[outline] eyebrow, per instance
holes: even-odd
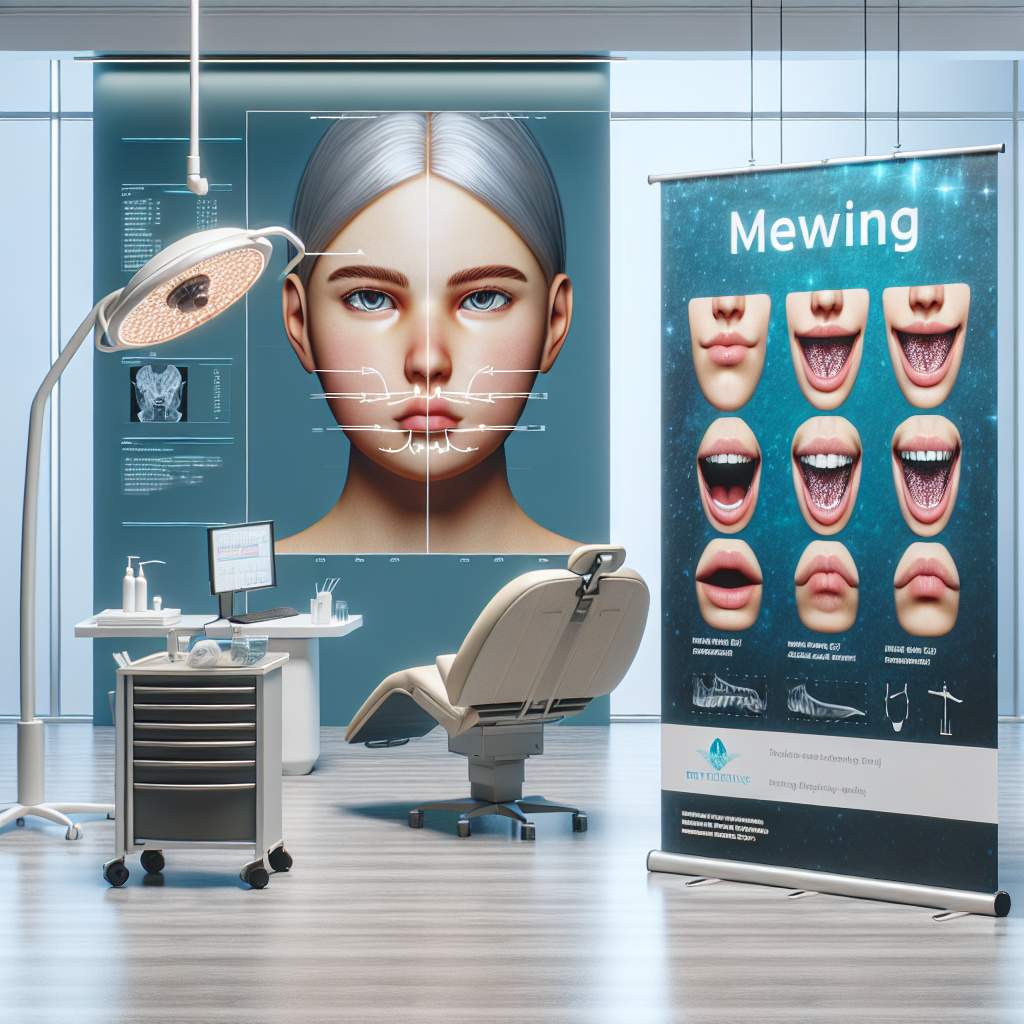
[[[508,265],[488,265],[469,268],[455,273],[448,279],[447,288],[454,288],[477,280],[499,278],[515,280],[527,283],[527,278],[520,270]]]
[[[388,267],[367,265],[350,265],[337,268],[328,277],[328,282],[340,279],[365,278],[386,282],[402,288],[409,288],[409,279],[399,271]]]

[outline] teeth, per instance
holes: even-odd
[[[900,450],[899,454],[901,458],[906,461],[917,462],[931,462],[935,461],[942,462],[947,462],[951,460],[954,453],[949,450]]]
[[[738,509],[743,503],[744,498],[732,503],[725,503],[712,499],[713,502],[716,507],[724,511],[732,511]]]
[[[715,464],[747,464],[754,460],[750,457],[736,453],[729,453],[727,454],[717,454],[706,457],[708,461]]]
[[[852,464],[853,458],[845,454],[833,453],[823,454],[805,455],[799,456],[799,460],[806,465],[818,469],[834,469],[843,468]]]

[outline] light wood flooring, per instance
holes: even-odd
[[[546,754],[527,763],[527,790],[581,804],[590,814],[590,832],[573,836],[567,818],[539,816],[536,843],[521,843],[511,823],[491,818],[466,841],[455,838],[450,817],[435,818],[422,832],[407,829],[404,812],[418,801],[466,794],[465,762],[447,751],[441,734],[385,752],[345,747],[338,729],[323,729],[324,756],[313,776],[284,779],[285,836],[296,865],[262,891],[246,890],[236,878],[241,858],[231,851],[170,851],[163,886],[144,885],[138,858],[130,858],[131,879],[122,891],[109,888],[99,874],[112,842],[112,822],[86,819],[84,839],[68,843],[59,828],[38,822],[0,833],[0,1021],[122,1024],[325,1024],[329,1022],[708,1022],[1006,1022],[1024,1020],[1024,726],[1002,726],[1002,883],[1019,901],[1009,920],[968,917],[937,925],[926,910],[827,897],[788,902],[779,890],[728,883],[688,889],[680,877],[647,874],[644,854],[659,843],[659,730],[654,725],[618,724],[609,728],[549,728]],[[112,731],[62,723],[48,728],[49,798],[104,801],[112,791]],[[15,727],[0,724],[0,797],[14,796]]]

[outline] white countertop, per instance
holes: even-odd
[[[202,632],[206,624],[216,620],[218,616],[207,613],[198,615],[181,615],[179,620],[169,625],[156,624],[100,626],[97,622],[97,617],[93,616],[76,624],[74,631],[75,637],[98,638],[147,638],[164,639],[172,629],[182,635],[190,633],[194,634]]]
[[[308,612],[294,616],[248,624],[233,623],[223,619],[217,619],[206,627],[206,635],[217,640],[230,638],[234,630],[241,630],[242,635],[253,635],[266,636],[271,639],[306,639],[340,637],[359,629],[363,623],[362,615],[352,615],[344,622],[333,622],[326,624],[313,624]]]

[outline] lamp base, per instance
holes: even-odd
[[[66,840],[77,840],[84,834],[81,826],[72,821],[67,814],[88,813],[106,814],[108,818],[113,818],[114,806],[110,804],[61,802],[32,805],[16,804],[0,813],[0,829],[13,821],[20,825],[24,825],[24,818],[35,817],[63,825],[66,829],[65,836]]]

